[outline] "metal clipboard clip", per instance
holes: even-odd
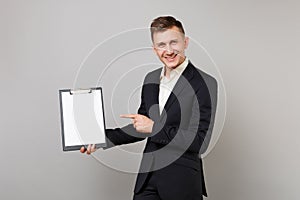
[[[83,89],[79,88],[79,89],[70,90],[70,95],[77,94],[85,94],[92,93],[92,89],[91,88],[87,89]]]

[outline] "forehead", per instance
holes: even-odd
[[[174,26],[171,28],[167,29],[164,31],[154,32],[153,37],[153,42],[156,43],[167,42],[171,40],[182,39],[184,38],[184,34],[181,32],[180,31],[178,27]]]

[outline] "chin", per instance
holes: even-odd
[[[168,68],[173,69],[174,69],[179,66],[178,62],[174,63],[165,63]]]
[[[178,67],[178,65],[168,65],[167,67],[170,69],[174,69]]]
[[[178,65],[179,67],[179,61],[175,60],[177,61],[170,62],[168,61],[164,61],[165,66],[166,66],[171,69],[173,69],[177,67]]]

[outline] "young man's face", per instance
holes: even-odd
[[[170,69],[174,69],[182,63],[185,59],[185,49],[187,48],[188,44],[188,38],[184,36],[176,26],[173,26],[173,27],[164,31],[158,32],[154,32],[153,37],[153,47],[155,52],[161,61],[162,62],[164,63],[166,67]]]

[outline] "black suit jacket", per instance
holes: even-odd
[[[142,90],[141,100],[141,104],[137,112],[150,118],[154,121],[153,130],[151,134],[144,134],[136,132],[131,123],[123,128],[111,129],[106,129],[106,135],[110,142],[109,146],[118,145],[136,142],[147,138],[147,141],[140,167],[140,172],[138,175],[134,192],[139,193],[145,187],[150,171],[158,170],[168,165],[174,165],[179,172],[173,175],[179,176],[184,173],[180,171],[186,167],[195,170],[197,177],[201,180],[190,184],[198,184],[200,193],[207,196],[204,180],[202,162],[200,154],[205,152],[211,136],[217,99],[217,83],[215,79],[207,74],[196,68],[189,62],[173,89],[165,105],[164,110],[160,116],[158,103],[160,76],[162,68],[156,70],[149,73],[145,78]],[[189,190],[189,186],[183,186],[182,190]],[[170,182],[170,188],[164,188],[164,190],[169,190],[173,188]],[[167,180],[168,177],[161,177]],[[191,181],[196,180],[191,177]]]

